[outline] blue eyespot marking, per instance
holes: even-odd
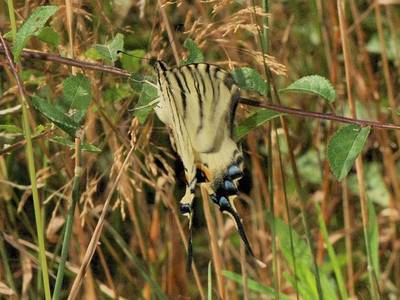
[[[228,180],[225,180],[224,183],[224,187],[227,192],[231,195],[231,194],[235,194],[237,193],[237,189],[235,185],[232,181]]]
[[[231,206],[229,201],[225,196],[221,196],[219,199],[218,203],[221,211],[228,210],[232,207]]]
[[[234,179],[242,176],[242,172],[238,166],[236,165],[231,165],[228,169],[227,174]]]

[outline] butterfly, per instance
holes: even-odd
[[[240,146],[233,139],[235,113],[240,98],[239,89],[232,77],[228,72],[216,66],[204,63],[184,65],[170,68],[162,61],[157,61],[153,64],[157,74],[158,103],[155,107],[155,111],[159,119],[172,130],[170,134],[175,143],[176,150],[183,163],[187,184],[185,193],[180,202],[180,212],[189,218],[188,266],[190,269],[192,258],[192,232],[193,204],[195,196],[195,188],[197,184],[204,184],[210,199],[219,206],[220,211],[232,217],[247,251],[250,255],[254,257],[252,250],[244,229],[242,221],[234,205],[238,192],[238,181],[243,175],[243,154]]]

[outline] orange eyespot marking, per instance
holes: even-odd
[[[208,167],[203,164],[196,164],[196,166],[197,170],[201,172],[204,176],[207,182],[208,181],[212,181],[213,177],[212,173]]]

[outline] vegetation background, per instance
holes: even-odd
[[[168,131],[146,105],[154,99],[154,89],[142,79],[153,80],[154,73],[147,60],[139,57],[162,59],[171,66],[200,61],[211,63],[243,76],[243,95],[299,109],[381,122],[399,124],[400,32],[400,2],[396,0],[363,1],[359,0],[271,1],[75,1],[9,1],[0,1],[0,30],[14,56],[15,68],[6,57],[4,42],[0,47],[0,298],[27,299],[84,299],[400,299],[400,259],[399,218],[400,184],[398,171],[400,131],[359,126],[365,123],[344,126],[340,122],[278,114],[244,105],[239,106],[237,119],[244,122],[242,143],[245,156],[245,176],[240,182],[240,199],[236,203],[256,256],[265,266],[246,256],[233,222],[225,217],[198,193],[193,233],[194,261],[192,272],[186,272],[187,222],[178,212],[178,203],[184,191],[184,178],[181,164],[169,141]],[[291,88],[289,84],[312,73],[329,79],[336,93],[328,82],[319,77],[310,78]],[[72,61],[97,62],[105,67],[96,69],[82,62],[72,67]],[[57,54],[74,60],[61,60],[45,53]],[[118,54],[121,49],[136,57]],[[24,47],[42,52],[21,51]]]

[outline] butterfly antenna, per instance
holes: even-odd
[[[159,62],[159,60],[153,57],[149,58],[143,57],[142,55],[142,57],[127,53],[127,52],[120,50],[119,51],[118,49],[117,54],[121,53],[126,55],[129,56],[136,58],[145,60],[149,61],[149,65],[153,67],[154,67],[155,63],[158,62]]]
[[[132,54],[130,54],[124,51],[120,50],[119,51],[118,49],[117,54],[120,54],[121,53],[126,55],[129,56],[140,59],[151,60],[149,59],[144,57],[140,57]]]

